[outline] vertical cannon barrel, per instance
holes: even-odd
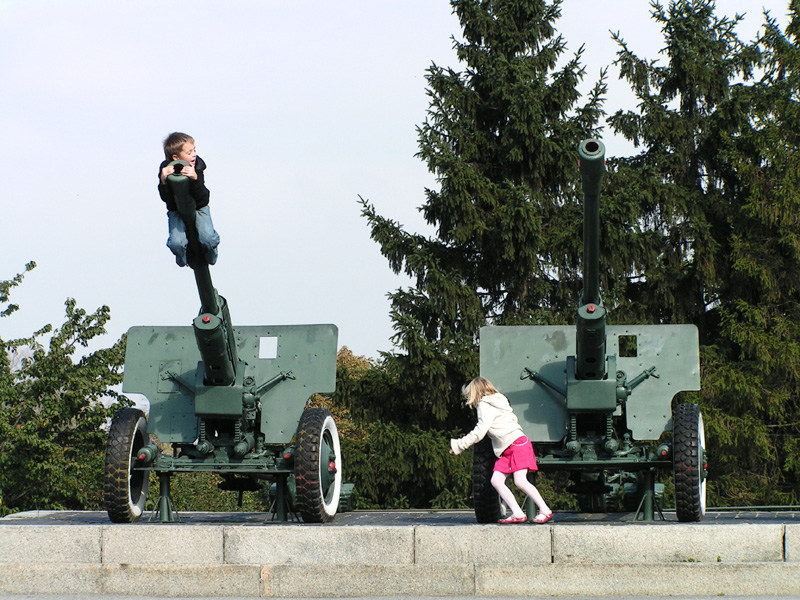
[[[204,381],[207,386],[225,386],[233,384],[236,378],[236,370],[237,356],[226,303],[222,305],[222,309],[219,314],[214,314],[203,312],[194,319],[193,326],[198,347],[204,367]]]
[[[189,192],[189,178],[182,175],[169,175],[167,179],[179,213],[184,224],[188,241],[188,262],[194,272],[201,303],[201,314],[194,319],[193,326],[199,351],[203,360],[204,370],[204,378],[206,385],[231,385],[236,377],[236,367],[238,359],[230,317],[226,301],[218,295],[213,286],[208,265],[204,257],[196,226],[196,204]],[[182,160],[175,163],[187,164]]]
[[[604,145],[598,140],[589,139],[581,142],[578,148],[581,183],[584,200],[584,223],[583,232],[584,250],[582,267],[583,271],[583,287],[577,315],[576,370],[576,379],[603,379],[607,376],[605,360],[606,345],[605,324],[606,311],[602,305],[600,293],[599,266],[599,237],[600,233],[599,200],[603,172],[605,168],[604,160],[605,150]]]
[[[188,253],[189,264],[194,272],[203,312],[215,314],[218,310],[217,296],[212,283],[208,265],[203,258],[203,254],[196,228],[196,204],[189,192],[189,178],[180,174],[167,176],[167,181],[174,198],[177,209],[184,224],[188,241]],[[169,164],[182,164],[189,166],[185,161],[175,161]]]

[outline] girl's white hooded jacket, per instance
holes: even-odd
[[[505,449],[509,447],[513,442],[524,434],[513,411],[507,398],[501,392],[482,397],[477,406],[477,414],[478,422],[474,429],[460,439],[451,439],[450,444],[454,454],[459,454],[473,445],[479,442],[488,434],[495,456],[500,457]]]

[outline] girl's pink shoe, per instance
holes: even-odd
[[[512,515],[506,518],[498,520],[498,524],[514,524],[523,523],[527,521],[527,516],[523,515],[524,516],[516,517]]]
[[[553,513],[552,511],[548,514],[539,512],[533,520],[534,523],[540,524],[544,524],[550,521],[553,517]]]

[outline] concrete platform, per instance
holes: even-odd
[[[699,524],[678,524],[673,513],[665,513],[667,520],[644,524],[629,514],[601,515],[562,513],[547,525],[478,525],[470,511],[354,512],[339,514],[332,524],[268,523],[262,513],[180,513],[181,523],[112,524],[103,512],[64,512],[26,513],[0,519],[0,594],[81,594],[180,597],[276,597],[465,596],[724,595],[731,596],[800,595],[800,512],[712,512]]]

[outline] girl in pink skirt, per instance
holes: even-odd
[[[507,476],[512,473],[515,485],[529,497],[537,507],[538,513],[533,522],[542,524],[552,520],[553,512],[545,502],[535,486],[528,481],[527,474],[529,470],[534,471],[538,470],[531,442],[524,434],[507,398],[502,394],[485,378],[477,377],[464,387],[462,391],[468,406],[477,410],[478,421],[476,427],[462,438],[450,440],[451,454],[458,454],[480,441],[488,434],[494,453],[498,457],[494,467],[491,482],[501,498],[512,511],[511,515],[498,521],[502,524],[524,523],[528,520],[506,483]]]

